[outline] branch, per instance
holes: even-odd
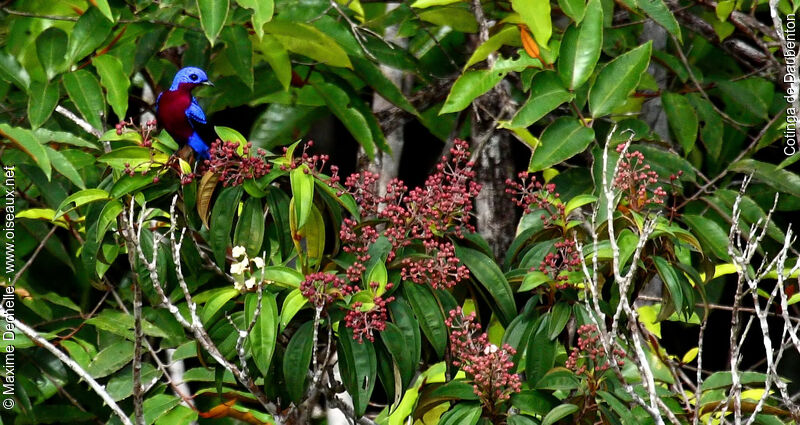
[[[32,341],[36,344],[44,348],[51,353],[74,372],[83,380],[87,382],[95,393],[99,395],[103,400],[119,418],[124,425],[134,425],[125,413],[114,400],[106,390],[104,386],[100,384],[85,370],[81,366],[22,321],[16,319],[15,324],[18,329]],[[8,317],[9,313],[0,305],[0,316],[4,317]]]

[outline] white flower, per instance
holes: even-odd
[[[262,269],[265,265],[264,261],[261,257],[257,257],[252,260],[258,269]]]
[[[248,279],[245,281],[245,285],[248,290],[253,288],[255,286],[256,282],[255,278],[251,277],[252,278]]]
[[[239,291],[241,291],[244,289],[244,285],[238,280],[234,282],[234,288]]]
[[[242,246],[237,246],[232,249],[232,255],[234,258],[238,258],[243,256],[247,253],[246,252],[245,248]]]
[[[231,274],[238,275],[236,274],[241,274],[246,270],[249,268],[249,262],[246,256],[245,256],[243,260],[241,262],[235,263],[232,264],[230,270]]]
[[[488,355],[489,354],[494,353],[498,351],[498,347],[497,346],[493,344],[490,344],[486,346],[484,350],[484,354]]]

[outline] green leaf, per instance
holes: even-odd
[[[108,0],[95,0],[91,3],[93,3],[107,19],[113,23],[114,19]]]
[[[262,375],[266,375],[269,370],[270,365],[277,341],[279,321],[278,310],[275,295],[268,291],[263,291],[261,303],[261,310],[253,328],[248,337],[249,339],[252,352],[252,358]],[[245,301],[246,323],[251,323],[256,307],[258,300],[257,294],[247,294]]]
[[[481,416],[482,411],[480,403],[459,403],[440,417],[438,424],[443,425],[476,425]]]
[[[572,313],[572,309],[569,304],[565,302],[561,302],[556,304],[553,308],[550,313],[547,330],[549,339],[554,340],[563,330]]]
[[[574,197],[570,199],[567,203],[565,207],[565,214],[569,214],[574,210],[580,207],[594,202],[598,199],[596,196],[589,194],[582,194]]]
[[[576,27],[571,25],[565,33],[559,48],[558,73],[564,83],[571,90],[581,87],[591,76],[599,59],[603,42],[603,12],[601,0],[591,0],[586,7],[585,15],[581,24]]]
[[[727,387],[732,385],[732,376],[730,371],[721,371],[719,372],[714,372],[704,380],[701,386],[702,391],[706,391],[714,389]],[[745,371],[740,373],[739,380],[741,385],[758,384],[763,384],[767,378],[766,374],[757,372]]]
[[[242,194],[242,188],[239,186],[235,187],[228,187],[222,190],[215,202],[211,216],[210,227],[210,239],[209,241],[214,253],[214,258],[219,266],[224,266],[226,257],[227,250],[231,242],[230,234],[232,227],[233,219],[237,211],[240,198]]]
[[[101,378],[109,375],[115,372],[124,366],[132,360],[134,354],[133,343],[127,340],[123,340],[116,343],[112,344],[101,351],[97,354],[87,368],[87,372],[94,378]]]
[[[446,26],[451,28],[456,31],[467,33],[474,33],[478,31],[478,24],[473,13],[464,8],[458,7],[443,7],[423,11],[418,13],[419,19],[428,22],[432,23],[438,26]]]
[[[88,8],[80,17],[71,32],[67,51],[66,50],[67,66],[83,58],[91,53],[101,45],[112,31],[112,23],[96,8]]]
[[[361,78],[366,83],[376,90],[375,91],[388,101],[402,109],[414,115],[418,115],[418,112],[401,91],[382,71],[378,66],[366,59],[355,57],[352,59],[354,66],[354,70]]]
[[[638,424],[629,407],[623,403],[610,393],[605,391],[598,391],[598,395],[619,415],[622,420],[622,425],[634,425]]]
[[[146,399],[143,403],[144,418],[145,424],[150,425],[163,416],[172,409],[181,403],[181,398],[172,395],[164,394],[158,394]]]
[[[130,80],[123,69],[123,64],[117,57],[106,54],[93,58],[92,63],[97,70],[102,86],[106,88],[108,101],[117,117],[121,120],[125,118],[128,106],[128,90],[130,86]]]
[[[468,268],[477,281],[487,290],[492,297],[494,303],[492,307],[503,325],[507,326],[513,319],[517,315],[517,311],[511,287],[500,269],[494,261],[485,254],[477,250],[456,245],[455,249],[456,255]]]
[[[83,68],[64,75],[62,80],[69,97],[78,109],[81,114],[95,129],[102,129],[102,120],[101,116],[105,116],[105,103],[100,84],[93,74]]]
[[[4,50],[0,50],[0,75],[4,80],[14,84],[27,93],[30,85],[30,77],[26,70],[23,68],[14,56]]]
[[[471,66],[488,58],[488,56],[496,51],[504,45],[518,45],[520,37],[519,28],[515,25],[506,25],[499,31],[490,37],[487,41],[483,43],[477,48],[475,50],[468,60],[464,67],[464,71]]]
[[[164,164],[169,159],[169,155],[159,152],[154,153],[150,149],[140,146],[126,146],[112,151],[104,155],[97,159],[98,162],[104,163],[116,170],[125,170],[125,164],[129,164],[131,169],[135,171],[143,171],[155,166],[160,166],[153,163]]]
[[[116,373],[109,381],[106,385],[106,389],[114,401],[119,401],[131,396],[133,392],[133,384],[132,368],[128,367],[123,371]],[[143,362],[141,373],[141,380],[143,384],[151,382],[161,377],[161,371],[149,363]]]
[[[533,124],[565,102],[571,101],[575,96],[565,89],[555,72],[549,71],[543,71],[534,76],[531,82],[531,90],[529,98],[525,103],[517,112],[511,122],[511,127],[527,127]]]
[[[421,354],[421,340],[420,327],[415,317],[412,309],[398,291],[394,293],[399,294],[396,300],[389,304],[389,312],[391,316],[393,325],[394,323],[402,333],[402,337],[403,344],[407,353],[408,361],[412,366],[410,371],[400,365],[400,370],[404,387],[410,384],[420,360]]]
[[[253,48],[247,30],[242,26],[237,25],[225,28],[222,33],[222,38],[226,45],[225,54],[237,75],[252,91],[254,82],[253,65]]]
[[[384,344],[391,355],[398,368],[402,381],[402,387],[405,388],[411,381],[416,371],[417,364],[411,352],[409,344],[413,344],[413,341],[406,340],[404,333],[398,326],[391,322],[386,321],[386,329],[380,332],[381,339]]]
[[[291,81],[292,73],[291,63],[287,51],[279,41],[275,37],[268,35],[264,35],[255,47],[257,53],[260,53],[271,67],[277,78],[285,90],[289,89]]]
[[[617,57],[607,65],[600,72],[589,93],[589,108],[594,118],[610,114],[616,108],[624,104],[628,96],[637,86],[642,74],[646,70],[649,63],[652,46],[652,42],[648,42]]]
[[[673,13],[664,2],[663,0],[637,0],[638,5],[647,15],[673,35],[682,43],[682,36],[680,27]]]
[[[47,82],[34,81],[30,86],[30,96],[28,100],[28,117],[32,129],[36,129],[44,123],[50,116],[58,103],[59,97],[59,88],[58,84]]]
[[[434,6],[440,6],[452,4],[459,2],[463,0],[415,0],[411,5],[411,7],[418,8],[426,8]]]
[[[293,317],[309,302],[299,289],[294,289],[287,295],[283,302],[280,313],[280,331],[282,332],[290,322]]]
[[[292,400],[296,403],[300,403],[303,399],[305,391],[305,383],[309,368],[313,351],[313,321],[308,321],[303,324],[292,337],[287,346],[284,354],[283,363],[283,372],[286,383],[286,390]]]
[[[659,256],[652,256],[657,271],[662,280],[665,284],[671,298],[675,311],[679,312],[683,312],[683,294],[679,280],[678,273],[670,264],[667,260]]]
[[[18,148],[30,156],[44,173],[48,180],[50,180],[52,171],[51,164],[46,151],[32,131],[17,127],[12,127],[7,124],[3,123],[0,126],[0,134],[13,143]]]
[[[528,170],[530,172],[536,172],[560,163],[584,151],[594,138],[594,130],[584,126],[576,119],[570,116],[565,116],[557,119],[546,128],[541,136],[539,145],[532,155]]]
[[[311,25],[303,23],[274,20],[264,25],[265,31],[273,36],[288,50],[332,66],[352,68],[351,63],[346,53],[337,42]]]
[[[73,164],[59,151],[53,149],[48,146],[44,146],[53,168],[81,189],[86,189],[85,184],[80,174]]]
[[[309,168],[304,164],[290,171],[290,178],[292,194],[294,202],[294,206],[296,229],[301,229],[305,224],[310,214],[314,196],[314,178],[311,174]]]
[[[710,219],[702,216],[686,214],[682,218],[689,226],[694,234],[701,242],[705,252],[712,252],[718,258],[726,261],[730,261],[730,257],[727,251],[728,243],[728,235],[717,223]]]
[[[731,165],[730,170],[749,174],[752,173],[755,178],[762,181],[780,192],[788,193],[796,197],[800,197],[800,176],[784,169],[778,169],[775,165],[750,159],[743,159]]]
[[[263,39],[264,33],[263,25],[272,19],[274,11],[274,0],[235,0],[242,7],[253,10],[251,21],[254,29],[259,40]]]
[[[344,386],[352,397],[354,410],[356,417],[363,416],[368,405],[375,385],[377,370],[377,362],[375,350],[372,343],[365,338],[361,343],[354,341],[352,330],[345,326],[339,326],[339,338],[337,342],[339,358],[339,364]]]
[[[549,320],[544,320],[539,327],[539,329],[533,332],[527,342],[527,347],[525,357],[525,371],[528,382],[534,385],[554,366],[557,349],[558,341],[549,339],[546,325]]]
[[[438,358],[443,358],[447,344],[447,330],[444,323],[444,317],[438,302],[434,294],[428,286],[429,285],[417,284],[406,280],[403,284],[403,290],[418,320],[419,325],[423,333],[431,344],[437,354]]]
[[[364,149],[369,158],[374,158],[375,144],[373,140],[373,136],[366,119],[361,112],[351,105],[351,100],[347,92],[334,84],[326,82],[320,82],[316,83],[312,83],[314,87],[323,99],[330,110],[342,123]]]
[[[513,10],[518,13],[533,35],[539,46],[547,46],[552,33],[551,9],[549,0],[511,0]]]
[[[505,72],[499,72],[491,70],[478,70],[476,71],[467,71],[458,78],[453,85],[447,98],[443,106],[439,112],[439,115],[460,111],[467,107],[472,101],[490,90],[502,80],[505,76]]]
[[[197,0],[197,5],[199,12],[201,25],[204,32],[211,45],[213,46],[223,27],[227,18],[228,12],[230,8],[230,0]]]
[[[210,321],[219,311],[222,307],[232,299],[240,294],[239,290],[232,287],[223,287],[214,290],[208,300],[206,301],[200,314],[201,321],[206,325],[211,325]]]
[[[775,88],[771,82],[762,78],[753,77],[742,80],[734,81],[721,80],[716,84],[723,96],[723,100],[729,107],[734,108],[741,114],[753,116],[754,115],[761,120],[769,120],[769,112],[775,93]]]
[[[517,292],[524,292],[529,291],[551,280],[549,275],[537,270],[534,270],[526,274]]]
[[[558,0],[558,4],[562,11],[568,16],[577,24],[581,23],[584,18],[586,8],[586,4],[584,0]]]
[[[283,266],[269,266],[262,269],[262,277],[266,280],[284,287],[296,289],[304,279],[304,276],[299,272],[293,269]]]
[[[236,225],[234,244],[237,246],[244,246],[248,255],[252,258],[260,255],[260,250],[263,242],[264,234],[265,222],[261,200],[257,198],[248,198],[244,205]]]
[[[553,409],[544,417],[542,421],[542,425],[553,425],[558,421],[579,410],[578,406],[571,404],[563,404],[558,406]]]
[[[670,128],[683,149],[684,155],[687,155],[694,147],[696,141],[699,124],[698,117],[694,109],[685,96],[676,93],[664,92],[661,97],[664,110],[668,119]],[[644,2],[650,0],[640,0]]]
[[[46,73],[48,80],[52,79],[59,72],[63,69],[68,43],[68,37],[66,32],[59,28],[51,27],[40,33],[36,40],[36,50],[39,61]]]

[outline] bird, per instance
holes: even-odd
[[[178,143],[182,148],[188,145],[197,155],[201,159],[209,159],[209,145],[201,135],[209,131],[206,115],[191,92],[194,88],[201,85],[213,86],[204,70],[200,68],[188,66],[179,70],[174,77],[170,87],[158,95],[156,102],[156,117],[158,122]]]

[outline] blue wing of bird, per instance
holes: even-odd
[[[207,128],[207,120],[204,112],[194,97],[189,106],[185,112],[186,116],[194,131],[187,142],[194,151],[198,153],[201,158],[205,159],[209,159],[209,146],[198,133],[199,132],[206,134],[212,129]]]

